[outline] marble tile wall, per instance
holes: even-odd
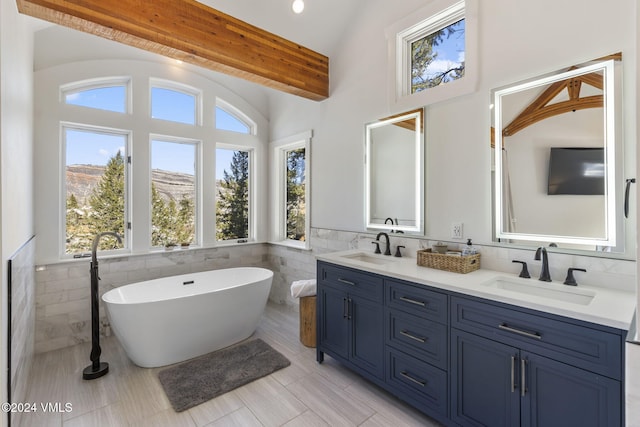
[[[35,327],[35,301],[36,287],[34,274],[35,256],[35,238],[30,238],[10,259],[11,303],[11,343],[10,350],[11,354],[10,365],[11,402],[26,402],[27,382],[20,379],[28,378],[31,368],[34,355],[34,343],[33,338]],[[18,420],[21,414],[11,414],[13,420]]]
[[[290,286],[293,281],[316,278],[315,256],[322,253],[354,249],[374,252],[372,243],[376,234],[351,232],[313,228],[310,236],[311,250],[303,250],[275,244],[261,244],[205,249],[177,250],[170,252],[99,260],[101,278],[100,293],[122,285],[169,275],[246,265],[267,267],[274,271],[274,279],[270,296],[271,301],[297,309],[298,300],[291,297]],[[36,331],[35,348],[38,353],[89,341],[91,333],[89,303],[89,260],[44,266],[44,270],[37,272]],[[633,290],[635,286],[635,262],[619,260],[550,253],[549,258],[550,269],[553,280],[564,280],[568,267],[585,268],[589,272],[576,277],[580,284],[612,287]],[[515,259],[527,261],[532,277],[536,277],[540,270],[540,262],[533,260],[534,250],[520,250],[476,245],[482,254],[481,263],[483,268],[514,274],[519,272],[519,265],[511,263]],[[404,245],[403,256],[416,259],[416,250],[429,247],[435,242],[424,239],[407,238],[401,235],[391,234],[391,243],[394,253],[396,245]],[[108,322],[101,306],[102,334],[109,334]],[[451,243],[450,248],[462,248],[463,243],[456,244]]]
[[[37,285],[36,302],[35,352],[39,353],[91,341],[90,282],[90,259],[84,259],[36,267],[36,278]],[[100,295],[119,286],[166,276],[240,266],[256,266],[269,267],[268,245],[264,244],[204,249],[177,250],[144,255],[108,258],[99,258]],[[110,335],[110,330],[104,307],[101,302],[100,311],[101,335]]]

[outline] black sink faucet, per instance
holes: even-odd
[[[380,236],[384,236],[386,239],[386,248],[384,254],[385,255],[391,255],[390,244],[390,240],[388,234],[384,232],[379,232],[376,238],[376,242],[380,240]]]
[[[541,260],[541,254],[542,256],[542,267],[539,279],[539,281],[552,282],[549,271],[548,258],[547,252],[545,247],[539,247],[536,252],[534,259],[538,261]]]
[[[392,226],[394,225],[394,221],[391,217],[387,217],[385,220],[384,224],[387,225],[387,224],[389,220]],[[392,229],[391,228],[390,232],[393,233],[396,231]]]

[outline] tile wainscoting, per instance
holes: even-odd
[[[296,280],[314,278],[316,273],[315,255],[322,253],[354,249],[372,252],[375,234],[312,228],[310,238],[312,250],[303,250],[275,244],[252,244],[204,249],[176,250],[168,252],[100,259],[100,294],[118,286],[165,276],[239,266],[258,266],[271,269],[275,272],[270,298],[272,302],[297,308],[298,301],[290,296],[290,284]],[[35,351],[39,353],[70,346],[90,341],[91,333],[89,301],[89,259],[43,266],[39,266],[36,276],[37,287],[36,298],[36,326]],[[636,262],[610,259],[550,253],[549,260],[551,275],[554,280],[563,280],[569,267],[585,268],[589,272],[578,278],[579,283],[629,289],[634,289]],[[540,262],[533,260],[534,250],[522,250],[476,245],[481,251],[483,268],[509,273],[517,274],[520,266],[512,263],[513,258],[528,262],[532,278],[539,274]],[[397,245],[404,245],[403,256],[415,259],[417,250],[428,247],[435,242],[429,240],[410,238],[391,233],[391,242],[394,252]],[[110,334],[104,310],[101,306],[102,334]],[[462,242],[458,244],[450,244],[451,248],[464,246]]]
[[[90,284],[90,259],[83,259],[37,267],[36,276],[37,289],[36,294],[36,313],[35,352],[40,353],[91,341]],[[168,252],[99,259],[99,272],[101,279],[99,285],[100,295],[116,287],[161,277],[209,270],[242,266],[268,266],[268,245],[264,244],[218,248],[182,250],[178,249]],[[105,310],[101,300],[100,311],[102,335],[111,335]]]

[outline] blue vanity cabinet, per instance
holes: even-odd
[[[317,361],[322,362],[326,353],[361,375],[445,425],[507,427],[589,426],[611,427],[624,425],[624,331],[609,327],[476,297],[318,260],[317,269]]]
[[[451,418],[462,426],[597,426],[606,427],[623,425],[624,401],[623,368],[623,342],[621,334],[601,328],[592,328],[587,325],[567,322],[555,317],[540,316],[529,311],[521,311],[472,299],[451,297]]]
[[[317,314],[317,361],[322,362],[325,352],[359,372],[382,381],[384,374],[384,348],[382,335],[383,325],[382,291],[383,281],[381,277],[329,264],[318,263]]]

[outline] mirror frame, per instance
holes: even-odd
[[[414,110],[388,117],[365,125],[365,226],[367,230],[405,233],[415,235],[424,235],[424,178],[425,174],[424,143],[424,108]],[[379,224],[372,221],[371,214],[371,204],[372,198],[371,177],[374,172],[371,166],[372,150],[371,131],[384,126],[397,125],[407,128],[402,122],[415,120],[414,135],[414,140],[415,184],[414,196],[416,201],[415,208],[415,225]]]
[[[614,60],[611,59],[582,67],[503,88],[494,91],[493,100],[494,110],[495,152],[494,168],[495,172],[494,199],[495,238],[502,239],[587,245],[608,246],[616,247],[616,199],[616,134],[615,111],[615,89]],[[568,236],[545,234],[533,234],[509,232],[504,230],[502,162],[502,97],[524,90],[542,86],[574,77],[591,73],[597,71],[603,71],[603,105],[605,121],[604,140],[606,173],[605,234],[604,238],[591,238],[576,236]]]

